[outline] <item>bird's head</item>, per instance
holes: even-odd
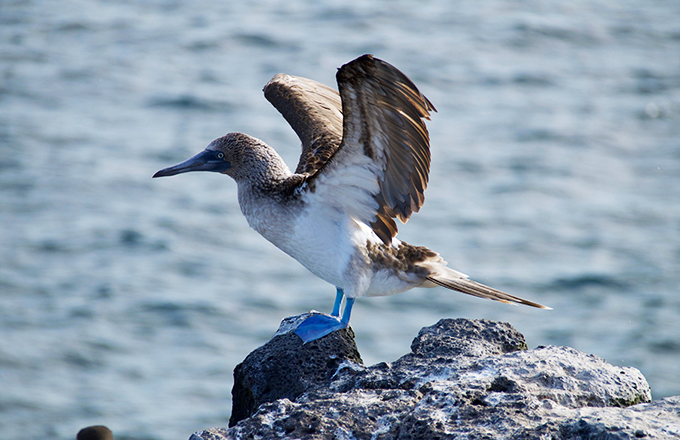
[[[158,171],[153,177],[161,177],[196,171],[211,171],[229,175],[239,183],[244,181],[255,182],[260,181],[264,182],[280,176],[287,176],[291,172],[277,153],[263,142],[246,134],[234,132],[226,135],[211,142],[204,151],[185,161],[173,166]]]
[[[211,142],[205,150],[185,161],[167,168],[161,170],[154,174],[153,178],[168,176],[195,171],[209,171],[229,174],[228,170],[232,167],[235,157],[234,147],[237,142],[234,132]]]

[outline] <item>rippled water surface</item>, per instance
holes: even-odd
[[[228,424],[233,368],[252,350],[267,341],[284,317],[313,309],[330,310],[335,291],[249,229],[239,210],[233,181],[224,176],[201,172],[152,181],[152,173],[201,151],[211,140],[232,131],[243,131],[269,142],[294,168],[300,145],[292,130],[260,93],[263,85],[277,72],[306,76],[334,86],[335,68],[366,52],[387,60],[409,75],[439,110],[430,123],[433,163],[426,205],[399,233],[403,240],[437,249],[453,266],[480,281],[554,307],[553,312],[508,306],[437,289],[416,290],[392,297],[359,299],[352,317],[359,347],[366,364],[394,360],[406,352],[418,329],[447,316],[507,320],[527,336],[529,346],[563,344],[643,371],[657,399],[680,392],[680,4],[641,0],[624,2],[378,1],[192,1],[39,1],[1,2],[0,17],[0,438],[72,439],[82,426],[105,423],[122,439],[185,439],[195,430]]]

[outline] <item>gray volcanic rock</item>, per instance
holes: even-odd
[[[235,371],[234,400],[235,425],[228,429],[216,428],[193,434],[190,440],[295,438],[300,439],[452,439],[457,438],[586,439],[680,438],[680,396],[650,403],[651,393],[645,378],[634,368],[612,366],[596,356],[584,354],[568,347],[541,347],[527,351],[524,337],[508,324],[484,320],[446,319],[431,327],[423,328],[412,344],[410,353],[391,364],[382,363],[369,367],[362,366],[351,332],[336,332],[304,346],[290,330],[291,324],[286,322],[272,340],[252,353]]]
[[[362,364],[354,339],[354,334],[351,328],[337,331],[323,338],[303,345],[301,338],[292,332],[307,314],[285,319],[277,332],[269,343],[251,352],[241,364],[237,365],[234,371],[234,386],[232,390],[232,414],[228,426],[233,426],[239,421],[251,416],[261,404],[284,398],[294,400],[306,391],[326,384],[342,362],[347,360]]]

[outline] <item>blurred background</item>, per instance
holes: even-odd
[[[244,131],[273,145],[294,169],[300,143],[279,113],[263,98],[261,87],[279,71],[335,85],[336,68],[369,52],[403,70],[438,109],[430,124],[433,166],[424,208],[400,231],[400,239],[439,251],[453,267],[484,283],[555,308],[551,311],[504,305],[438,289],[417,289],[394,297],[359,299],[351,319],[365,364],[390,362],[407,353],[419,329],[448,317],[485,318],[510,322],[527,337],[528,345],[567,345],[604,358],[612,364],[639,368],[650,382],[655,400],[680,392],[680,3],[659,1],[348,1],[32,1],[0,2],[0,438],[72,439],[84,425],[107,424],[119,439],[187,439],[193,431],[228,424],[233,368],[251,351],[269,340],[282,318],[314,309],[330,311],[336,291],[249,229],[236,201],[236,186],[228,176],[200,172],[152,181],[153,172],[199,153],[210,141],[231,131]]]

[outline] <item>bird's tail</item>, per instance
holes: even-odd
[[[544,309],[551,309],[551,308],[498,290],[477,282],[471,280],[465,275],[452,269],[446,268],[446,274],[432,274],[426,278],[427,280],[439,286],[471,295],[482,298],[486,298],[505,303],[517,303]]]

